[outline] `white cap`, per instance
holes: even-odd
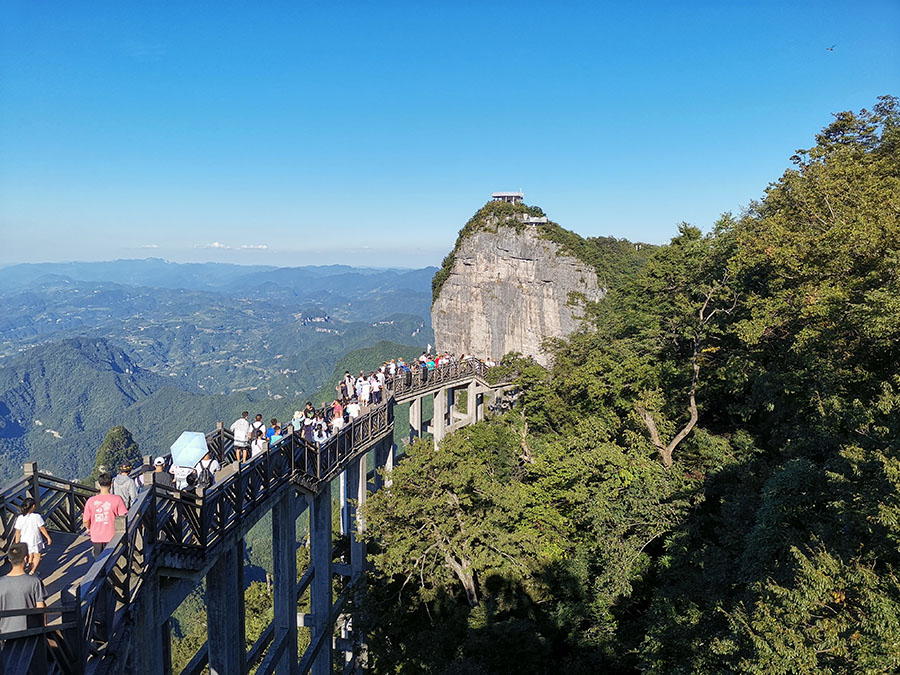
[[[165,462],[164,458],[160,456],[155,459],[154,464],[156,466],[164,466]]]

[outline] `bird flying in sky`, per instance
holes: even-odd
[[[833,52],[835,47],[838,46],[835,44],[831,46],[827,48],[826,47],[826,51]]]

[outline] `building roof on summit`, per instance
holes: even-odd
[[[524,198],[524,193],[520,191],[516,192],[510,191],[501,191],[492,193],[492,198],[515,197]]]

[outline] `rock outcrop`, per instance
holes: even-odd
[[[546,366],[551,358],[541,347],[546,338],[567,336],[577,328],[583,300],[599,301],[607,291],[599,285],[595,269],[563,251],[563,247],[544,236],[540,225],[527,225],[522,222],[528,215],[516,213],[498,217],[489,216],[483,227],[467,227],[461,234],[455,250],[448,258],[432,308],[432,321],[437,349],[499,358],[512,350],[532,357]]]

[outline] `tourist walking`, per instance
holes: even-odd
[[[98,479],[100,493],[89,498],[85,505],[83,520],[84,527],[89,531],[93,547],[94,558],[98,557],[105,547],[112,539],[115,533],[115,517],[127,515],[127,509],[123,500],[120,496],[111,494],[112,477],[107,473],[102,473]]]
[[[249,421],[249,411],[243,411],[240,418],[233,423],[230,428],[234,436],[234,444],[237,462],[246,462],[249,458],[250,451],[249,450],[252,427]]]
[[[123,500],[127,509],[130,509],[132,505],[137,499],[137,490],[134,481],[129,475],[132,468],[130,464],[123,464],[120,468],[120,473],[114,478],[111,490],[112,494],[120,496]]]
[[[258,431],[265,434],[266,430],[266,426],[263,420],[262,414],[258,413],[255,417],[255,420],[251,424],[251,429],[253,432]]]
[[[268,442],[263,432],[256,430],[254,439],[251,443],[251,458],[256,457],[268,450]]]
[[[275,427],[278,423],[278,420],[275,418],[271,418],[270,421],[269,426],[265,433],[267,438],[271,445],[271,439],[275,431]]]
[[[187,486],[187,479],[190,474],[194,472],[194,468],[190,466],[173,465],[171,471],[174,479],[175,489],[182,490]]]
[[[356,399],[352,399],[349,404],[345,408],[349,417],[351,422],[355,419],[360,416],[360,405]]]
[[[157,485],[162,485],[166,487],[174,489],[175,487],[175,483],[172,474],[165,470],[165,460],[162,456],[155,458],[154,465],[153,483]]]
[[[215,482],[215,473],[221,469],[220,463],[207,452],[201,460],[195,465],[194,470],[196,476],[196,480],[195,484],[198,489],[207,489],[213,486]],[[191,481],[188,476],[188,483]]]
[[[0,579],[0,612],[45,608],[46,594],[42,581],[35,574],[26,574],[26,562],[29,556],[27,543],[22,542],[11,545],[7,553],[7,559],[11,566],[11,571]],[[44,626],[44,616],[37,614],[26,614],[0,617],[0,636],[7,636],[17,632]],[[42,642],[31,659],[30,672],[47,672],[46,657]],[[5,651],[13,652],[17,651],[14,646],[17,640],[22,640],[21,644],[25,648],[32,648],[28,641],[34,638],[4,638]]]
[[[14,525],[15,530],[14,543],[24,543],[28,548],[28,558],[26,564],[26,570],[31,574],[35,574],[41,559],[42,553],[45,547],[44,541],[46,537],[46,546],[51,546],[52,540],[45,526],[45,522],[41,515],[36,511],[36,504],[33,498],[29,497],[24,499],[20,508],[21,514],[17,518]]]

